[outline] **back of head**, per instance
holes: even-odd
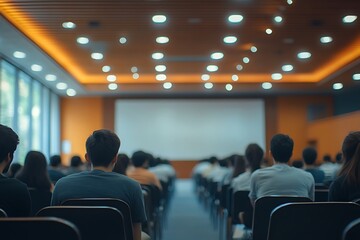
[[[301,160],[295,160],[292,162],[292,166],[296,168],[302,169],[304,165],[304,162]]]
[[[61,156],[59,155],[54,155],[50,157],[50,166],[55,167],[57,167],[61,165]]]
[[[126,170],[128,166],[130,161],[129,157],[125,154],[118,154],[117,161],[113,169],[113,172],[116,172],[121,174],[126,175]]]
[[[331,156],[328,154],[327,154],[323,156],[323,161],[326,162],[332,162]]]
[[[35,173],[36,172],[46,172],[47,164],[46,158],[45,158],[44,154],[38,151],[29,151],[26,156],[25,159],[24,164],[23,171],[27,171]]]
[[[73,167],[78,167],[82,165],[82,161],[80,156],[74,155],[76,156],[72,156],[70,162],[70,166]]]
[[[343,163],[342,154],[340,151],[339,153],[337,153],[335,157],[336,163],[341,164]]]
[[[246,162],[244,156],[238,155],[239,154],[235,154],[230,157],[231,158],[235,160],[233,160],[234,164],[233,175],[232,177],[234,178],[243,173],[246,171]]]
[[[271,153],[273,157],[276,162],[285,163],[287,163],[290,159],[292,155],[294,143],[292,139],[287,135],[281,134],[275,134],[271,140],[270,149],[271,149]]]
[[[348,180],[349,181],[355,184],[360,185],[360,177],[359,173],[360,167],[360,131],[355,131],[357,132],[352,132],[345,137],[342,147],[342,151],[343,155],[344,165],[339,174],[341,176],[345,176]]]
[[[113,132],[105,129],[100,129],[102,130],[97,130],[92,133],[88,138],[86,142],[86,147],[87,155],[93,166],[101,166],[108,167],[113,159],[116,157],[120,146],[120,140],[117,135]]]
[[[142,167],[149,159],[149,155],[146,153],[142,151],[137,151],[135,152],[134,152],[131,158],[132,164],[133,162],[134,167]]]
[[[313,165],[315,162],[317,158],[317,152],[315,148],[311,147],[308,147],[304,149],[302,154],[304,162],[308,165]]]
[[[245,156],[249,164],[252,173],[253,172],[260,168],[261,162],[263,158],[264,154],[264,153],[263,149],[257,144],[253,143],[248,145],[245,151]]]
[[[9,153],[12,158],[19,142],[19,138],[17,134],[10,128],[1,124],[0,125],[0,163],[1,163],[5,160]]]

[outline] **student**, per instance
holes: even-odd
[[[304,149],[302,154],[304,162],[305,162],[305,171],[309,172],[314,177],[315,183],[321,184],[323,183],[325,178],[325,174],[322,170],[315,166],[316,159],[317,157],[317,150],[311,147],[308,147]]]

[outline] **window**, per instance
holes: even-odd
[[[42,106],[41,108],[42,92],[42,88],[41,84],[36,81],[33,81],[32,90],[32,98],[31,119],[31,134],[32,140],[31,144],[32,148],[30,149],[39,151],[41,150],[42,130],[41,126],[42,126],[41,122]]]
[[[16,69],[11,65],[4,61],[1,61],[0,64],[1,73],[0,80],[0,123],[7,126],[14,128],[15,122],[14,118],[15,116],[15,101],[16,77],[15,79],[16,73]]]

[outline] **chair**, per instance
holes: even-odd
[[[133,230],[131,212],[129,205],[125,202],[123,200],[111,198],[83,198],[81,199],[70,199],[65,201],[60,205],[65,206],[105,206],[112,207],[120,211],[120,212],[123,216],[126,238],[129,240],[133,240]]]
[[[73,223],[77,226],[79,230],[83,240],[97,240],[101,239],[112,240],[127,240],[125,232],[123,216],[117,209],[111,207],[97,206],[98,207],[90,206],[57,206],[55,207],[47,207],[40,210],[37,214],[37,216],[48,216],[57,217],[65,219]]]
[[[328,202],[329,189],[315,189],[315,202]]]
[[[0,218],[5,217],[7,217],[7,213],[2,209],[0,209]]]
[[[270,219],[270,215],[273,210],[280,205],[285,203],[296,202],[311,202],[311,199],[305,197],[289,196],[266,196],[260,198],[256,200],[254,205],[253,224],[253,240],[267,240],[268,228]]]
[[[358,218],[347,225],[343,233],[342,240],[359,240],[360,238],[360,218]]]
[[[343,231],[348,224],[360,216],[360,206],[354,203],[342,202],[328,202],[316,203],[290,203],[277,207],[272,213],[269,227],[268,240],[317,240],[321,239],[332,240],[337,240],[341,239]]]
[[[232,199],[231,212],[232,220],[232,224],[236,224],[240,223],[239,220],[238,216],[240,212],[252,213],[253,212],[253,208],[249,198],[248,195],[249,195],[249,191],[235,191],[237,192],[233,193]]]
[[[53,194],[49,191],[40,190],[32,188],[28,188],[29,191],[31,199],[31,216],[35,216],[37,212],[41,209],[45,207],[50,206],[52,195]]]
[[[29,218],[0,218],[0,229],[7,229],[1,232],[1,239],[22,240],[50,240],[79,240],[81,239],[79,231],[76,226],[72,223],[68,221],[62,219],[50,217],[46,217],[36,218],[31,217]]]

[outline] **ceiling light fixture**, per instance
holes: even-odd
[[[287,0],[287,2],[289,5],[293,4],[293,0]]]
[[[63,90],[67,89],[67,84],[63,82],[60,82],[56,84],[56,88],[59,90]]]
[[[275,15],[274,20],[276,23],[281,23],[283,20],[284,19],[280,16],[276,16]]]
[[[77,93],[74,89],[70,88],[66,90],[66,94],[71,97],[76,95]]]
[[[348,16],[344,16],[342,20],[344,24],[345,23],[353,23],[357,18],[357,16],[355,15],[346,15]]]
[[[355,73],[357,74],[353,74],[353,80],[358,81],[360,80],[360,73]]]
[[[106,79],[107,79],[107,81],[111,82],[115,82],[117,79],[118,78],[114,75],[108,75]]]
[[[78,43],[84,45],[89,43],[89,39],[86,37],[78,37],[77,40]]]
[[[203,74],[201,77],[202,80],[204,81],[208,81],[210,79],[210,75],[208,74]]]
[[[223,40],[224,42],[224,43],[228,44],[232,44],[236,42],[237,41],[237,37],[233,36],[226,36],[226,38],[225,36]]]
[[[31,67],[31,70],[35,72],[39,72],[42,71],[43,67],[42,66],[37,64],[33,64]]]
[[[105,73],[109,72],[111,69],[111,67],[107,65],[106,65],[102,67],[102,71]]]
[[[285,72],[289,72],[293,70],[293,66],[289,64],[284,65],[282,66],[282,70]]]
[[[218,70],[218,66],[214,65],[209,65],[206,67],[207,71],[212,72],[216,72]]]
[[[46,80],[52,82],[57,80],[57,76],[53,74],[47,74],[45,77]]]
[[[237,70],[240,71],[243,69],[243,66],[240,64],[239,63],[236,67]]]
[[[309,52],[305,52],[307,51],[303,52],[299,52],[297,55],[298,58],[301,59],[307,59],[311,57],[311,53]]]
[[[166,89],[171,89],[172,87],[172,83],[168,82],[164,82],[166,83],[163,83],[163,88]]]
[[[320,38],[320,42],[324,44],[329,43],[331,43],[333,40],[333,38],[329,36],[324,36]]]
[[[218,60],[223,58],[224,56],[225,55],[221,52],[215,52],[211,54],[211,58],[215,60]]]
[[[162,72],[166,71],[166,66],[164,65],[157,65],[156,64],[155,69],[157,72]]]
[[[243,60],[244,63],[246,64],[250,62],[250,59],[248,57],[244,57]]]
[[[95,60],[99,60],[103,59],[103,54],[101,53],[95,52],[91,54],[91,58]]]
[[[70,22],[64,22],[62,23],[62,27],[66,29],[72,29],[76,28],[76,24],[72,22],[68,21]]]
[[[155,15],[152,17],[152,21],[155,23],[162,23],[166,22],[167,18],[165,15]]]
[[[243,20],[243,16],[238,14],[234,15],[230,15],[228,18],[228,21],[231,23],[239,23]]]
[[[131,67],[131,72],[134,73],[138,72],[138,68],[136,66],[132,66],[134,67]]]
[[[132,75],[133,79],[138,79],[139,78],[139,74],[137,73],[135,73]]]
[[[272,84],[269,82],[266,82],[262,83],[262,88],[266,90],[271,89],[272,88]]]
[[[155,60],[160,60],[164,58],[164,54],[159,52],[154,53],[152,54],[152,58]]]
[[[257,52],[258,49],[256,48],[258,47],[252,46],[251,45],[250,51],[254,53]]]
[[[272,29],[268,28],[265,30],[266,34],[270,35],[271,33],[272,35]]]
[[[161,36],[156,38],[156,42],[160,44],[165,44],[169,42],[169,38],[165,36]]]
[[[20,59],[22,59],[26,57],[26,54],[23,52],[19,51],[15,51],[13,54],[14,57]]]
[[[118,87],[119,86],[115,83],[111,83],[108,85],[108,89],[114,91],[112,90],[116,90]]]
[[[156,76],[156,80],[161,81],[165,81],[167,78],[168,77],[164,74],[157,74]]]
[[[120,44],[125,44],[127,42],[127,38],[125,37],[120,37],[119,40]]]
[[[232,84],[227,84],[226,83],[225,88],[227,91],[231,91],[233,88]]]
[[[212,89],[213,87],[213,83],[208,82],[204,84],[204,87],[207,89]]]
[[[238,76],[234,74],[233,76],[232,74],[232,80],[234,81],[238,81],[239,77]]]
[[[282,74],[280,73],[273,73],[271,76],[272,79],[275,80],[281,80],[282,78]]]
[[[343,84],[341,83],[334,83],[333,86],[334,91],[335,90],[339,90],[343,88]]]

